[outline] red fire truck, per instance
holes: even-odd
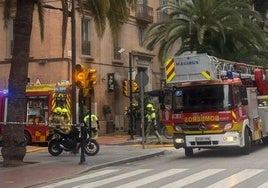
[[[56,107],[64,107],[67,111],[69,117],[71,117],[71,90],[70,84],[66,83],[60,83],[56,84],[34,84],[27,86],[26,92],[27,100],[27,113],[26,122],[22,123],[22,126],[24,126],[24,134],[28,144],[33,143],[43,143],[47,141],[46,139],[49,133],[49,129],[48,125],[49,123],[49,119],[52,113]],[[1,135],[2,129],[6,123],[7,111],[8,95],[8,91],[0,91],[0,141],[2,136]]]
[[[249,154],[252,142],[268,143],[268,105],[267,101],[268,97],[268,85],[264,78],[268,79],[268,74],[265,78],[262,67],[243,63],[233,62],[209,56],[206,54],[190,54],[169,59],[166,63],[166,72],[167,88],[163,91],[161,120],[173,134],[173,141],[175,149],[184,148],[186,157],[194,154],[193,149],[210,148],[236,148],[243,154]]]

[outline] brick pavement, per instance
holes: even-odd
[[[81,174],[90,170],[102,168],[107,166],[129,162],[146,158],[158,155],[164,155],[164,148],[151,148],[147,145],[145,149],[140,148],[141,138],[136,136],[134,140],[129,140],[130,136],[128,135],[102,135],[97,139],[101,146],[100,151],[96,156],[86,156],[86,161],[79,165],[81,158],[80,154],[75,155],[67,152],[62,153],[59,157],[54,157],[49,154],[46,147],[27,146],[27,153],[24,162],[28,165],[18,166],[20,167],[5,168],[0,166],[0,187],[15,188],[34,187],[38,187],[38,185],[44,185],[51,182]],[[0,156],[0,163],[2,159]],[[135,143],[137,146],[133,146]]]

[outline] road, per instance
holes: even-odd
[[[240,155],[232,150],[196,150],[194,156],[190,158],[185,157],[182,149],[176,150],[172,148],[168,148],[165,155],[116,166],[112,166],[102,169],[90,171],[77,177],[41,187],[44,188],[56,187],[61,188],[89,188],[97,187],[106,188],[122,187],[129,188],[138,187],[149,188],[159,187],[168,188],[172,187],[175,188],[181,187],[198,188],[206,187],[213,188],[226,188],[230,187],[241,188],[251,188],[255,187],[260,188],[268,188],[268,161],[267,159],[268,147],[263,145],[253,146],[253,152],[249,155]]]

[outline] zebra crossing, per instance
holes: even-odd
[[[263,177],[263,182],[259,182],[253,179],[262,174],[266,174],[268,170],[262,169],[243,169],[236,172],[230,172],[229,174],[227,169],[206,169],[191,173],[185,173],[190,171],[192,169],[175,168],[166,170],[159,172],[153,169],[138,169],[125,171],[125,169],[115,168],[110,168],[97,171],[93,171],[88,174],[73,178],[64,180],[59,182],[40,187],[43,188],[86,188],[101,187],[110,188],[108,187],[117,188],[151,187],[168,188],[191,187],[194,183],[198,183],[199,187],[216,188],[227,188],[236,186],[241,183],[248,181],[258,182],[254,187],[259,188],[268,188],[268,179]],[[218,179],[210,178],[216,176],[220,177]],[[206,181],[206,183],[202,185],[202,181]]]

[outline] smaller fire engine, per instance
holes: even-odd
[[[43,143],[47,141],[47,137],[49,133],[49,124],[52,113],[57,107],[59,107],[67,109],[67,113],[68,117],[71,117],[71,92],[70,88],[71,88],[69,83],[61,82],[63,83],[51,84],[29,84],[26,89],[27,105],[27,113],[26,122],[21,123],[21,126],[24,126],[24,134],[28,144],[33,143]],[[1,131],[8,122],[6,122],[7,112],[8,95],[8,91],[0,91],[0,141],[2,136],[3,131]]]
[[[236,148],[243,154],[250,154],[251,146],[252,142],[268,143],[268,105],[267,101],[268,97],[268,75],[265,76],[262,67],[243,63],[229,61],[210,56],[206,54],[189,54],[169,59],[166,63],[166,74],[167,86],[163,91],[161,120],[173,133],[173,141],[175,149],[184,148],[186,156],[193,156],[193,148]]]

